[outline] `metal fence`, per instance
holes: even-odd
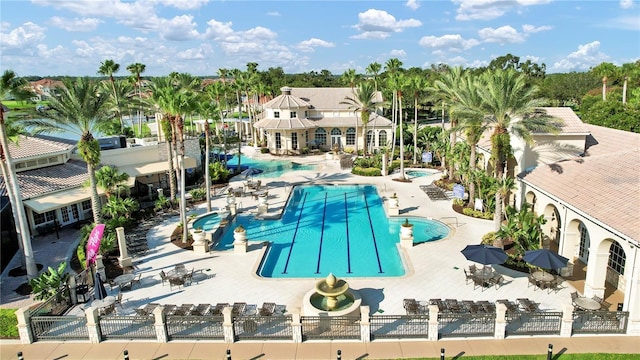
[[[360,339],[360,316],[343,316],[339,317],[317,316],[306,316],[301,317],[302,327],[302,334],[303,340],[318,339],[330,340],[337,339]]]
[[[105,340],[112,339],[157,339],[154,323],[156,318],[148,316],[120,316],[114,315],[112,316],[101,316],[98,322],[102,336]]]
[[[61,287],[57,293],[53,296],[30,310],[31,316],[46,315],[62,316],[72,305],[70,298],[69,290],[66,285]]]
[[[243,316],[235,317],[233,323],[236,340],[251,339],[285,339],[292,340],[293,338],[292,325],[291,327],[292,319],[291,315],[284,315],[262,316],[256,315],[254,316]]]
[[[174,339],[224,339],[223,320],[223,316],[186,316],[168,315],[166,318],[166,326],[169,340]]]
[[[518,312],[514,313],[506,313],[506,319],[507,323],[506,330],[506,335],[559,335],[560,333],[562,317],[562,312]]]
[[[438,320],[438,324],[439,336],[443,338],[448,337],[462,337],[485,336],[493,336],[495,332],[495,314],[480,313],[476,314],[466,313],[456,313],[445,312],[439,313]]]
[[[89,336],[87,326],[87,320],[85,317],[69,316],[33,316],[31,319],[31,328],[34,341],[47,340],[89,340]]]
[[[621,311],[575,311],[573,314],[573,333],[579,334],[584,333],[616,333],[621,334],[626,332],[629,313]]]
[[[424,338],[428,337],[429,318],[428,315],[375,315],[370,318],[370,327],[372,339],[383,338]]]

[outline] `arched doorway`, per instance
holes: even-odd
[[[542,225],[542,228],[545,240],[548,239],[549,245],[549,249],[553,250],[564,256],[559,250],[560,248],[560,237],[562,225],[560,215],[558,210],[553,204],[549,204],[544,208],[543,215],[546,223]],[[527,193],[527,202],[529,202],[529,193]],[[573,254],[569,254],[572,255],[567,257],[573,258]],[[536,201],[534,193],[533,201]]]
[[[335,150],[336,149],[340,150],[341,148],[342,150],[342,144],[341,140],[342,132],[341,130],[337,128],[333,128],[331,131],[331,148]]]

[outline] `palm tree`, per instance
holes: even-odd
[[[65,88],[57,97],[53,97],[50,101],[50,109],[45,112],[46,118],[25,120],[25,126],[32,127],[35,133],[55,133],[67,131],[79,136],[78,149],[80,155],[87,165],[91,192],[91,200],[94,224],[100,224],[102,220],[100,199],[98,195],[95,171],[100,162],[100,146],[93,134],[101,131],[107,120],[114,116],[108,105],[109,95],[101,91],[100,83],[86,78],[79,78],[74,81],[68,79],[64,82]]]
[[[200,114],[205,115],[205,121],[204,125],[205,129],[205,181],[207,204],[207,212],[212,212],[211,203],[211,180],[209,163],[210,165],[210,145],[211,141],[210,136],[211,131],[208,120],[209,117],[215,119],[221,111],[218,100],[218,94],[214,86],[207,86],[204,90],[198,103],[198,109]]]
[[[113,166],[103,166],[95,172],[96,180],[96,185],[103,190],[106,198],[109,198],[114,195],[120,197],[121,192],[129,190],[126,183],[130,176],[126,173],[122,172]]]
[[[377,82],[382,66],[381,64],[377,62],[372,62],[374,63],[369,64],[365,70],[368,75],[371,75],[374,82],[376,93],[378,90],[378,84]]]
[[[377,94],[369,82],[366,81],[359,84],[357,88],[353,92],[353,96],[346,96],[344,100],[339,103],[341,104],[348,105],[349,109],[353,111],[356,118],[356,139],[357,137],[357,114],[359,111],[363,127],[363,138],[365,143],[364,150],[364,155],[367,155],[368,136],[367,131],[367,125],[369,121],[371,113],[375,113],[376,109],[379,104],[377,101]]]
[[[222,83],[225,90],[224,92],[226,111],[226,115],[225,117],[228,117],[229,111],[229,103],[227,95],[227,86],[226,79],[229,75],[229,70],[224,68],[219,68],[218,70],[218,74],[221,79],[222,79]],[[224,122],[224,116],[222,119],[223,123]]]
[[[403,93],[407,90],[408,86],[408,80],[403,73],[397,76],[397,86],[398,86],[396,91],[397,95],[399,112],[400,144],[400,177],[399,179],[403,181],[406,180],[404,169],[404,129],[403,122],[402,103]]]
[[[349,86],[353,90],[358,82],[360,76],[356,73],[355,69],[350,68],[345,71],[341,77],[342,82]]]
[[[494,226],[494,231],[499,231],[502,225],[502,214],[504,206],[504,200],[510,191],[515,188],[515,181],[513,177],[506,177],[498,180],[498,187],[496,191],[495,198]]]
[[[33,252],[28,224],[22,200],[22,196],[8,145],[8,140],[11,135],[12,127],[5,123],[5,106],[0,102],[0,163],[2,166],[2,173],[10,203],[11,203],[14,220],[17,225],[16,231],[19,239],[18,241],[24,263],[22,264],[26,269],[28,280],[38,277],[38,271]],[[24,99],[29,97],[31,93],[28,82],[22,78],[18,78],[14,72],[10,70],[6,70],[2,76],[0,84],[0,100],[11,94],[18,99]]]
[[[238,154],[238,164],[236,169],[236,173],[240,173],[241,164],[241,160],[242,138],[243,134],[242,111],[241,92],[243,91],[245,84],[245,77],[242,72],[238,69],[232,69],[231,74],[234,79],[233,89],[234,88],[238,105],[238,127],[239,131]]]
[[[412,76],[408,80],[408,90],[411,94],[413,98],[414,102],[414,129],[413,131],[414,143],[413,164],[417,164],[418,154],[418,148],[417,144],[418,140],[418,108],[419,100],[423,95],[427,87],[427,80],[421,75],[417,74]]]
[[[136,76],[136,84],[138,88],[138,94],[140,101],[142,97],[141,80],[140,74],[144,72],[146,68],[146,65],[139,63],[134,63],[127,66],[127,70]],[[142,133],[142,123],[141,114],[140,110],[138,110],[139,132]]]
[[[119,100],[118,95],[116,91],[115,84],[115,80],[113,75],[119,71],[120,65],[111,59],[107,59],[101,63],[97,73],[104,76],[108,76],[112,87],[112,93],[114,97],[114,103],[119,105]],[[120,118],[121,125],[121,129],[124,130],[124,123],[121,114],[119,114]]]
[[[393,132],[391,157],[390,161],[392,161],[395,153],[396,134],[398,102],[397,96],[397,92],[399,88],[398,80],[397,78],[402,69],[402,63],[398,58],[393,58],[386,61],[384,68],[386,73],[387,79],[387,85],[392,92],[392,116]]]

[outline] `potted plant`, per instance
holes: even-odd
[[[206,234],[201,227],[198,227],[194,229],[192,233],[192,237],[194,241],[194,243],[201,243],[205,241]]]
[[[413,235],[413,224],[411,224],[407,218],[405,218],[405,222],[401,224],[401,237],[406,238],[412,237]]]
[[[244,227],[240,224],[234,230],[234,241],[233,243],[235,251],[238,252],[243,253],[247,251],[247,244],[246,231]]]
[[[393,193],[389,200],[389,206],[392,208],[397,208],[399,205],[398,197],[397,197],[396,193]]]

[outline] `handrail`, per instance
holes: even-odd
[[[449,219],[453,219],[455,220],[456,228],[459,227],[458,221],[457,217],[453,216],[448,216],[446,217],[442,217],[438,220]]]

